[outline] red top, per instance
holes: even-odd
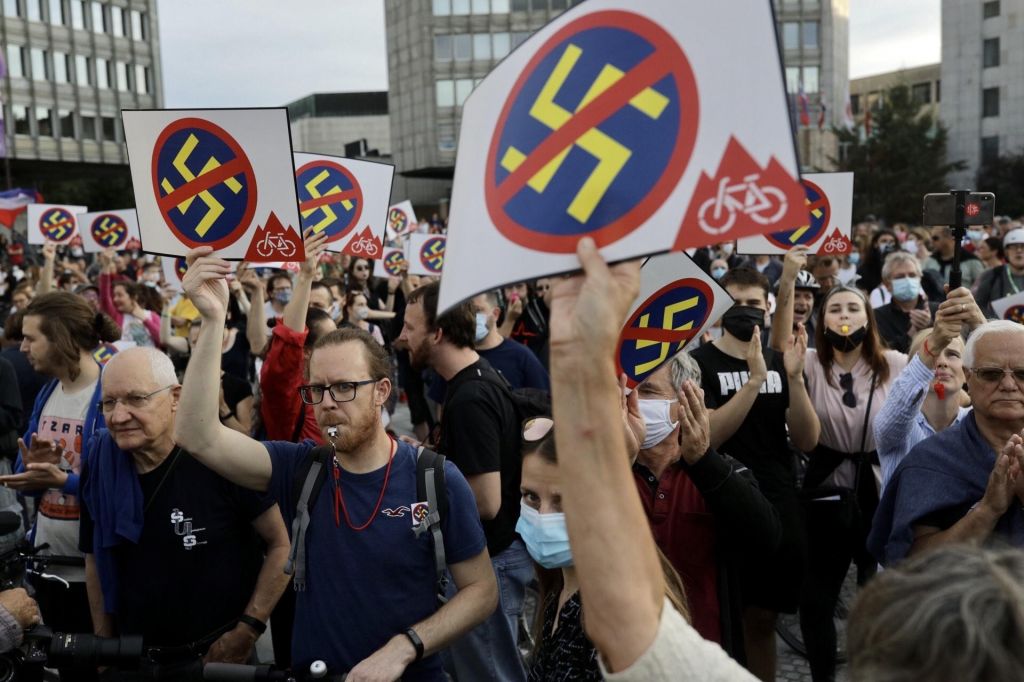
[[[24,259],[24,247],[21,243],[13,242],[7,246],[7,251],[11,264],[13,265],[22,266]]]
[[[322,434],[316,422],[313,406],[303,404],[297,390],[304,382],[305,359],[303,347],[309,330],[298,332],[287,327],[280,321],[273,327],[270,347],[262,367],[260,381],[262,399],[260,413],[268,440],[300,441],[312,438],[318,445],[323,443]],[[302,427],[298,439],[294,439],[296,426],[304,407],[305,409]]]
[[[634,465],[633,474],[656,543],[680,575],[684,584],[693,626],[703,638],[718,643],[722,641],[717,579],[716,543],[713,517],[702,495],[682,467],[677,463],[666,469],[659,480],[642,465]]]

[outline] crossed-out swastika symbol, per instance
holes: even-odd
[[[436,273],[440,272],[443,268],[445,248],[445,239],[435,237],[424,242],[421,248],[421,261],[424,267],[429,270]]]
[[[808,224],[792,230],[786,230],[767,234],[766,238],[772,243],[781,248],[788,249],[798,245],[810,245],[817,241],[827,229],[830,219],[830,205],[827,195],[818,185],[806,179],[801,180],[805,193],[805,205],[810,217]]]
[[[177,238],[188,246],[209,245],[221,249],[235,242],[247,231],[255,211],[257,191],[253,167],[243,150],[230,134],[212,122],[197,118],[185,118],[172,122],[163,130],[154,146],[152,165],[153,181],[158,204],[165,221]]]
[[[389,212],[389,220],[390,226],[396,233],[402,233],[405,229],[409,222],[409,218],[405,212],[395,206]]]
[[[108,248],[119,246],[127,241],[128,235],[128,231],[126,223],[119,217],[115,215],[106,214],[97,217],[93,222],[91,226],[91,232],[94,239],[98,244]]]
[[[698,104],[696,82],[687,58],[674,39],[661,26],[635,13],[613,10],[590,13],[566,25],[537,51],[512,89],[499,118],[488,155],[484,188],[487,210],[499,231],[515,243],[546,252],[571,252],[580,236],[590,235],[603,247],[637,229],[668,197],[686,167],[696,139]]]
[[[61,208],[53,208],[43,213],[40,217],[39,225],[41,231],[45,237],[53,241],[61,241],[69,237],[75,228],[75,220],[73,215],[65,209]]]
[[[316,234],[327,229],[330,242],[341,238],[357,225],[362,209],[362,193],[358,181],[347,169],[337,163],[321,160],[306,164],[296,171],[303,231],[311,228]],[[339,206],[341,210],[341,216],[336,210]]]

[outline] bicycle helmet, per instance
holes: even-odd
[[[820,289],[820,285],[811,273],[805,270],[800,270],[797,274],[794,285],[794,289],[815,290]],[[775,288],[777,294],[778,286],[778,282]]]

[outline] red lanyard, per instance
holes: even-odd
[[[397,448],[397,442],[391,438],[391,450],[382,488],[374,509],[367,521],[358,527],[353,525],[346,507],[341,489],[340,479],[341,469],[335,456],[333,466],[334,502],[334,514],[336,527],[340,527],[340,517],[342,512],[348,526],[355,531],[362,531],[370,526],[380,510],[390,476],[390,471]]]

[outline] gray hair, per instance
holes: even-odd
[[[112,366],[124,361],[124,358],[139,354],[145,355],[148,360],[154,382],[160,386],[175,385],[179,384],[173,363],[166,354],[153,347],[131,347],[116,353],[106,364],[104,372]]]
[[[963,358],[963,365],[968,368],[975,368],[975,349],[978,342],[981,338],[989,334],[1002,333],[1017,334],[1024,335],[1024,326],[1016,322],[1009,320],[991,320],[977,327],[971,334],[967,340]]]
[[[698,364],[687,351],[683,350],[676,355],[669,361],[669,373],[671,384],[676,392],[680,391],[685,380],[690,379],[700,386],[702,378],[701,370]]]
[[[922,274],[920,263],[916,257],[905,251],[895,251],[887,255],[882,268],[881,273],[882,279],[887,282],[891,281],[892,271],[901,264],[905,263],[909,263],[913,265],[918,279]]]
[[[963,545],[952,545],[919,555],[890,570],[882,572],[859,593],[849,617],[848,642],[852,682],[958,682],[962,680],[1019,680],[1024,666],[1024,553],[1016,549],[989,550]]]

